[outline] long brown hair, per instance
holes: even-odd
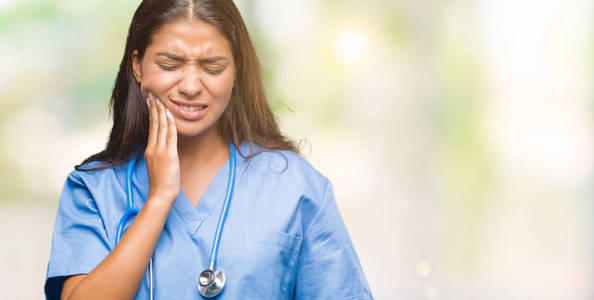
[[[132,69],[132,51],[138,49],[138,59],[142,59],[154,33],[168,23],[183,18],[198,19],[214,26],[226,37],[231,46],[236,67],[236,82],[228,105],[218,122],[218,133],[228,142],[232,142],[238,147],[243,142],[259,146],[266,150],[287,150],[299,152],[296,144],[281,133],[275,117],[269,106],[263,84],[261,66],[248,32],[240,13],[232,0],[143,0],[135,12],[131,22],[126,43],[125,51],[115,83],[109,105],[113,123],[106,149],[87,158],[79,165],[74,166],[78,170],[100,170],[121,164],[129,160],[137,148],[145,149],[149,127],[149,118],[144,100],[141,94],[140,85],[135,79]],[[93,161],[101,161],[104,165],[91,169],[83,169],[79,167]],[[248,159],[261,152],[249,153]]]

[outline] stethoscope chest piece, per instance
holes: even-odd
[[[199,274],[198,281],[198,288],[201,295],[205,297],[213,297],[217,295],[221,292],[224,287],[226,282],[226,278],[223,272],[218,269],[214,271],[210,269],[206,269]]]

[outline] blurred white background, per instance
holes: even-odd
[[[338,203],[376,299],[594,299],[594,165],[593,161],[594,115],[594,3],[588,0],[544,1],[491,1],[333,0],[319,1],[237,0],[263,62],[267,91],[285,132],[297,139],[308,139],[302,154],[333,182]],[[0,237],[0,299],[42,299],[52,229],[62,184],[74,165],[104,148],[111,125],[107,105],[124,46],[127,30],[138,1],[0,0]]]

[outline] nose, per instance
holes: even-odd
[[[201,92],[203,88],[203,85],[199,67],[198,65],[188,65],[184,68],[181,81],[178,85],[179,92],[191,98],[195,96]]]

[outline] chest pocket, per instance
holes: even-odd
[[[242,295],[243,299],[287,299],[292,292],[291,281],[302,239],[296,236],[281,232],[271,231],[265,232],[244,233],[242,252],[243,252],[239,258],[241,267],[242,281]]]

